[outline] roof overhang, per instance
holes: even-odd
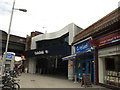
[[[76,54],[72,54],[74,55],[67,56],[62,58],[63,61],[68,60],[72,60],[76,58]]]

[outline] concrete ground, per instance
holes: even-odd
[[[18,77],[20,79],[19,83],[21,88],[84,88],[84,86],[81,87],[81,83],[80,82],[78,83],[74,83],[74,81],[71,81],[64,77],[49,75],[44,75],[36,74],[22,73],[22,75]],[[92,86],[94,87],[86,87],[90,89],[91,88],[102,88],[99,90],[109,90],[107,89],[106,89],[103,87],[95,85]]]

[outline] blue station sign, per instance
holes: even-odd
[[[79,44],[75,46],[75,53],[77,54],[78,53],[82,53],[86,51],[91,50],[91,47],[89,45],[89,41],[85,41],[85,42]]]

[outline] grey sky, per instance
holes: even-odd
[[[119,0],[16,0],[15,8],[24,8],[28,10],[28,12],[26,13],[18,11],[14,11],[13,20],[11,29],[11,33],[16,35],[26,37],[27,34],[30,34],[31,31],[38,31],[45,32],[47,29],[47,33],[54,32],[59,30],[63,28],[70,23],[74,23],[84,29],[86,28],[98,20],[112,11],[118,7],[118,4]],[[8,32],[8,28],[9,24],[11,11],[13,2],[13,0],[0,0],[0,29],[5,31]],[[43,29],[42,27],[47,27]]]

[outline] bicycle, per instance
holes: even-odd
[[[2,82],[4,86],[3,85],[2,90],[7,90],[5,89],[10,90],[20,90],[20,85],[14,81],[16,81],[16,80],[8,74],[4,74],[6,75],[1,78],[3,79]]]

